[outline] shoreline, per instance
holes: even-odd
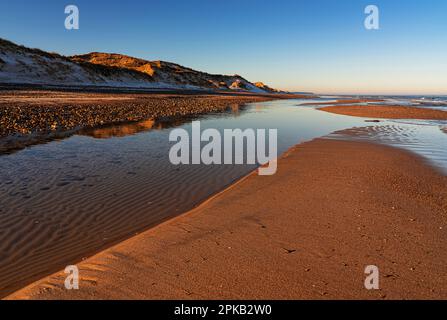
[[[42,90],[38,91],[17,90],[15,91],[0,91],[0,155],[14,152],[29,146],[48,142],[69,137],[81,131],[126,123],[134,123],[150,119],[177,119],[182,117],[195,116],[216,112],[224,112],[233,105],[243,105],[248,103],[270,101],[280,99],[307,98],[303,96],[282,94],[272,95],[264,94],[228,93],[192,92],[156,93],[111,93],[55,91]]]
[[[314,106],[318,105],[322,106],[326,105],[330,106],[337,105],[354,104],[359,103],[371,103],[384,102],[384,100],[382,99],[368,99],[364,98],[366,99],[339,99],[335,101],[329,102],[328,101],[313,103],[304,103],[299,105],[302,106]]]
[[[60,272],[44,278],[10,295],[6,299],[93,299],[100,298],[129,299],[322,299],[447,298],[446,286],[447,278],[441,271],[447,260],[447,255],[443,253],[440,229],[421,234],[420,230],[431,229],[435,224],[445,228],[445,218],[435,214],[429,209],[442,210],[442,198],[435,191],[446,193],[447,178],[436,171],[417,155],[395,148],[364,142],[317,139],[294,147],[280,158],[279,173],[265,180],[251,173],[204,202],[196,208],[103,251],[80,263],[81,290],[74,292],[63,289],[64,272]],[[387,273],[383,279],[385,289],[371,292],[363,289],[362,259],[379,261]],[[427,184],[428,191],[415,197],[414,183]],[[299,185],[306,186],[306,190],[286,196],[288,188]],[[376,198],[394,203],[384,207],[375,203]],[[333,261],[333,251],[344,252]],[[408,237],[418,245],[404,241],[401,237]],[[363,183],[359,194],[355,181]],[[261,211],[258,207],[260,200],[265,203]],[[349,158],[360,155],[361,162]],[[353,272],[357,275],[356,282],[350,276]],[[358,227],[369,230],[356,232]],[[392,228],[397,221],[400,228]],[[303,221],[297,221],[297,212]],[[412,265],[401,266],[404,261]],[[429,254],[425,250],[437,251]]]
[[[319,108],[317,109],[322,111],[342,115],[369,118],[392,119],[408,119],[431,120],[447,120],[447,112],[445,111],[426,108],[411,107],[396,105],[351,105],[347,106],[339,105],[331,106]]]

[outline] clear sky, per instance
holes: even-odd
[[[69,55],[96,51],[122,53],[151,60],[166,60],[211,73],[239,74],[251,81],[262,81],[274,87],[288,90],[327,93],[441,94],[447,94],[447,0],[275,0],[119,0],[72,0],[68,1],[56,0],[0,0],[0,37],[28,46]],[[69,4],[78,5],[80,12],[80,31],[67,31],[64,27],[64,7]],[[365,18],[364,9],[369,4],[376,4],[380,10],[380,30],[366,30],[363,23]]]

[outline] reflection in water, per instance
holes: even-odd
[[[179,118],[169,118],[151,119],[135,122],[127,122],[102,126],[98,127],[81,129],[77,134],[79,135],[92,137],[98,139],[105,139],[117,137],[122,137],[134,135],[139,133],[146,132],[153,130],[159,130],[177,127],[192,121],[195,120],[199,120],[202,118],[207,118],[211,115],[207,114],[208,115],[199,115],[183,116]],[[230,115],[238,118],[243,110],[243,106],[236,104],[231,104],[226,111],[227,115]],[[221,113],[220,115],[225,115],[225,113]]]
[[[103,139],[116,138],[134,135],[154,130],[161,130],[176,127],[192,121],[208,118],[213,115],[218,116],[231,116],[235,118],[240,117],[246,106],[235,104],[231,104],[227,109],[220,113],[183,116],[177,118],[167,117],[169,118],[149,119],[138,121],[126,122],[101,126],[90,128],[77,129],[66,131],[58,131],[47,134],[35,134],[20,136],[11,136],[0,139],[0,156],[5,155],[9,155],[31,146],[48,143],[57,140],[61,140],[69,138],[75,135],[88,136],[97,139]]]
[[[383,121],[380,125],[363,127],[358,127],[335,132],[328,136],[328,138],[355,140],[366,140],[393,146],[409,150],[424,157],[430,161],[432,165],[436,166],[443,172],[447,173],[447,149],[443,146],[447,145],[447,136],[439,133],[440,126],[433,121],[427,121],[409,120],[401,121],[398,120],[394,121]]]
[[[366,124],[336,131],[325,138],[334,139],[367,140],[377,143],[381,143],[405,149],[411,151],[424,157],[433,165],[441,170],[442,172],[447,173],[447,148],[443,147],[447,145],[447,137],[439,132],[439,130],[447,134],[447,121],[443,120],[427,120],[405,119],[388,120],[383,119],[381,120],[364,120],[365,123],[376,123],[379,125],[371,126]],[[318,100],[314,100],[309,103],[304,103],[304,107],[308,107],[316,110],[322,106],[318,104]],[[398,104],[403,105],[414,106],[411,99],[398,100]],[[429,108],[437,108],[430,103],[422,107]],[[345,120],[356,117],[340,115]],[[392,104],[388,98],[383,104]],[[303,109],[303,102],[297,105]],[[373,105],[381,103],[365,103]],[[421,108],[420,104],[413,107]],[[445,106],[441,110],[446,111]]]
[[[107,126],[97,128],[89,129],[84,129],[77,134],[82,135],[90,136],[99,139],[105,139],[115,137],[122,137],[142,132],[148,131],[154,128],[155,120],[150,119],[142,121],[131,123],[125,123]]]
[[[192,208],[256,168],[255,166],[235,165],[223,165],[207,166],[201,165],[179,166],[172,165],[169,160],[169,128],[180,127],[191,132],[191,120],[201,119],[201,129],[214,128],[222,132],[226,129],[278,129],[278,152],[281,154],[297,143],[328,135],[332,132],[354,127],[365,127],[364,119],[332,114],[316,110],[311,107],[295,107],[301,100],[281,100],[279,101],[250,104],[243,108],[231,106],[227,113],[214,114],[178,119],[157,119],[87,130],[63,140],[34,146],[13,154],[0,157],[0,295],[60,269],[69,264]],[[399,141],[400,146],[417,150],[437,151],[423,153],[438,160],[447,159],[445,148],[447,136],[438,129],[440,125],[445,127],[447,123],[428,123],[415,129],[416,124],[384,121],[366,134],[362,133],[366,138]]]
[[[240,106],[237,104],[233,104],[230,106],[231,110],[231,111],[234,117],[236,117],[240,116]]]

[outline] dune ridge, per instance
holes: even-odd
[[[261,94],[282,92],[264,85],[258,86],[239,75],[215,75],[191,69],[174,63],[162,61],[150,61],[120,54],[95,52],[68,57],[55,53],[51,53],[18,45],[10,41],[0,38],[0,84],[25,84],[43,85],[59,87],[85,87],[94,86],[120,88],[173,89],[241,91]]]

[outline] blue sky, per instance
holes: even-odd
[[[151,60],[167,60],[211,73],[240,74],[252,81],[262,81],[274,87],[290,90],[328,93],[447,94],[447,0],[342,0],[279,0],[275,1],[253,0],[152,0],[102,1],[70,0],[12,1],[0,0],[0,37],[28,46],[69,55],[94,51],[122,53]],[[78,5],[80,12],[80,31],[67,31],[64,27],[64,7],[69,4]],[[363,25],[365,7],[371,3],[380,8],[380,30],[366,30]]]

